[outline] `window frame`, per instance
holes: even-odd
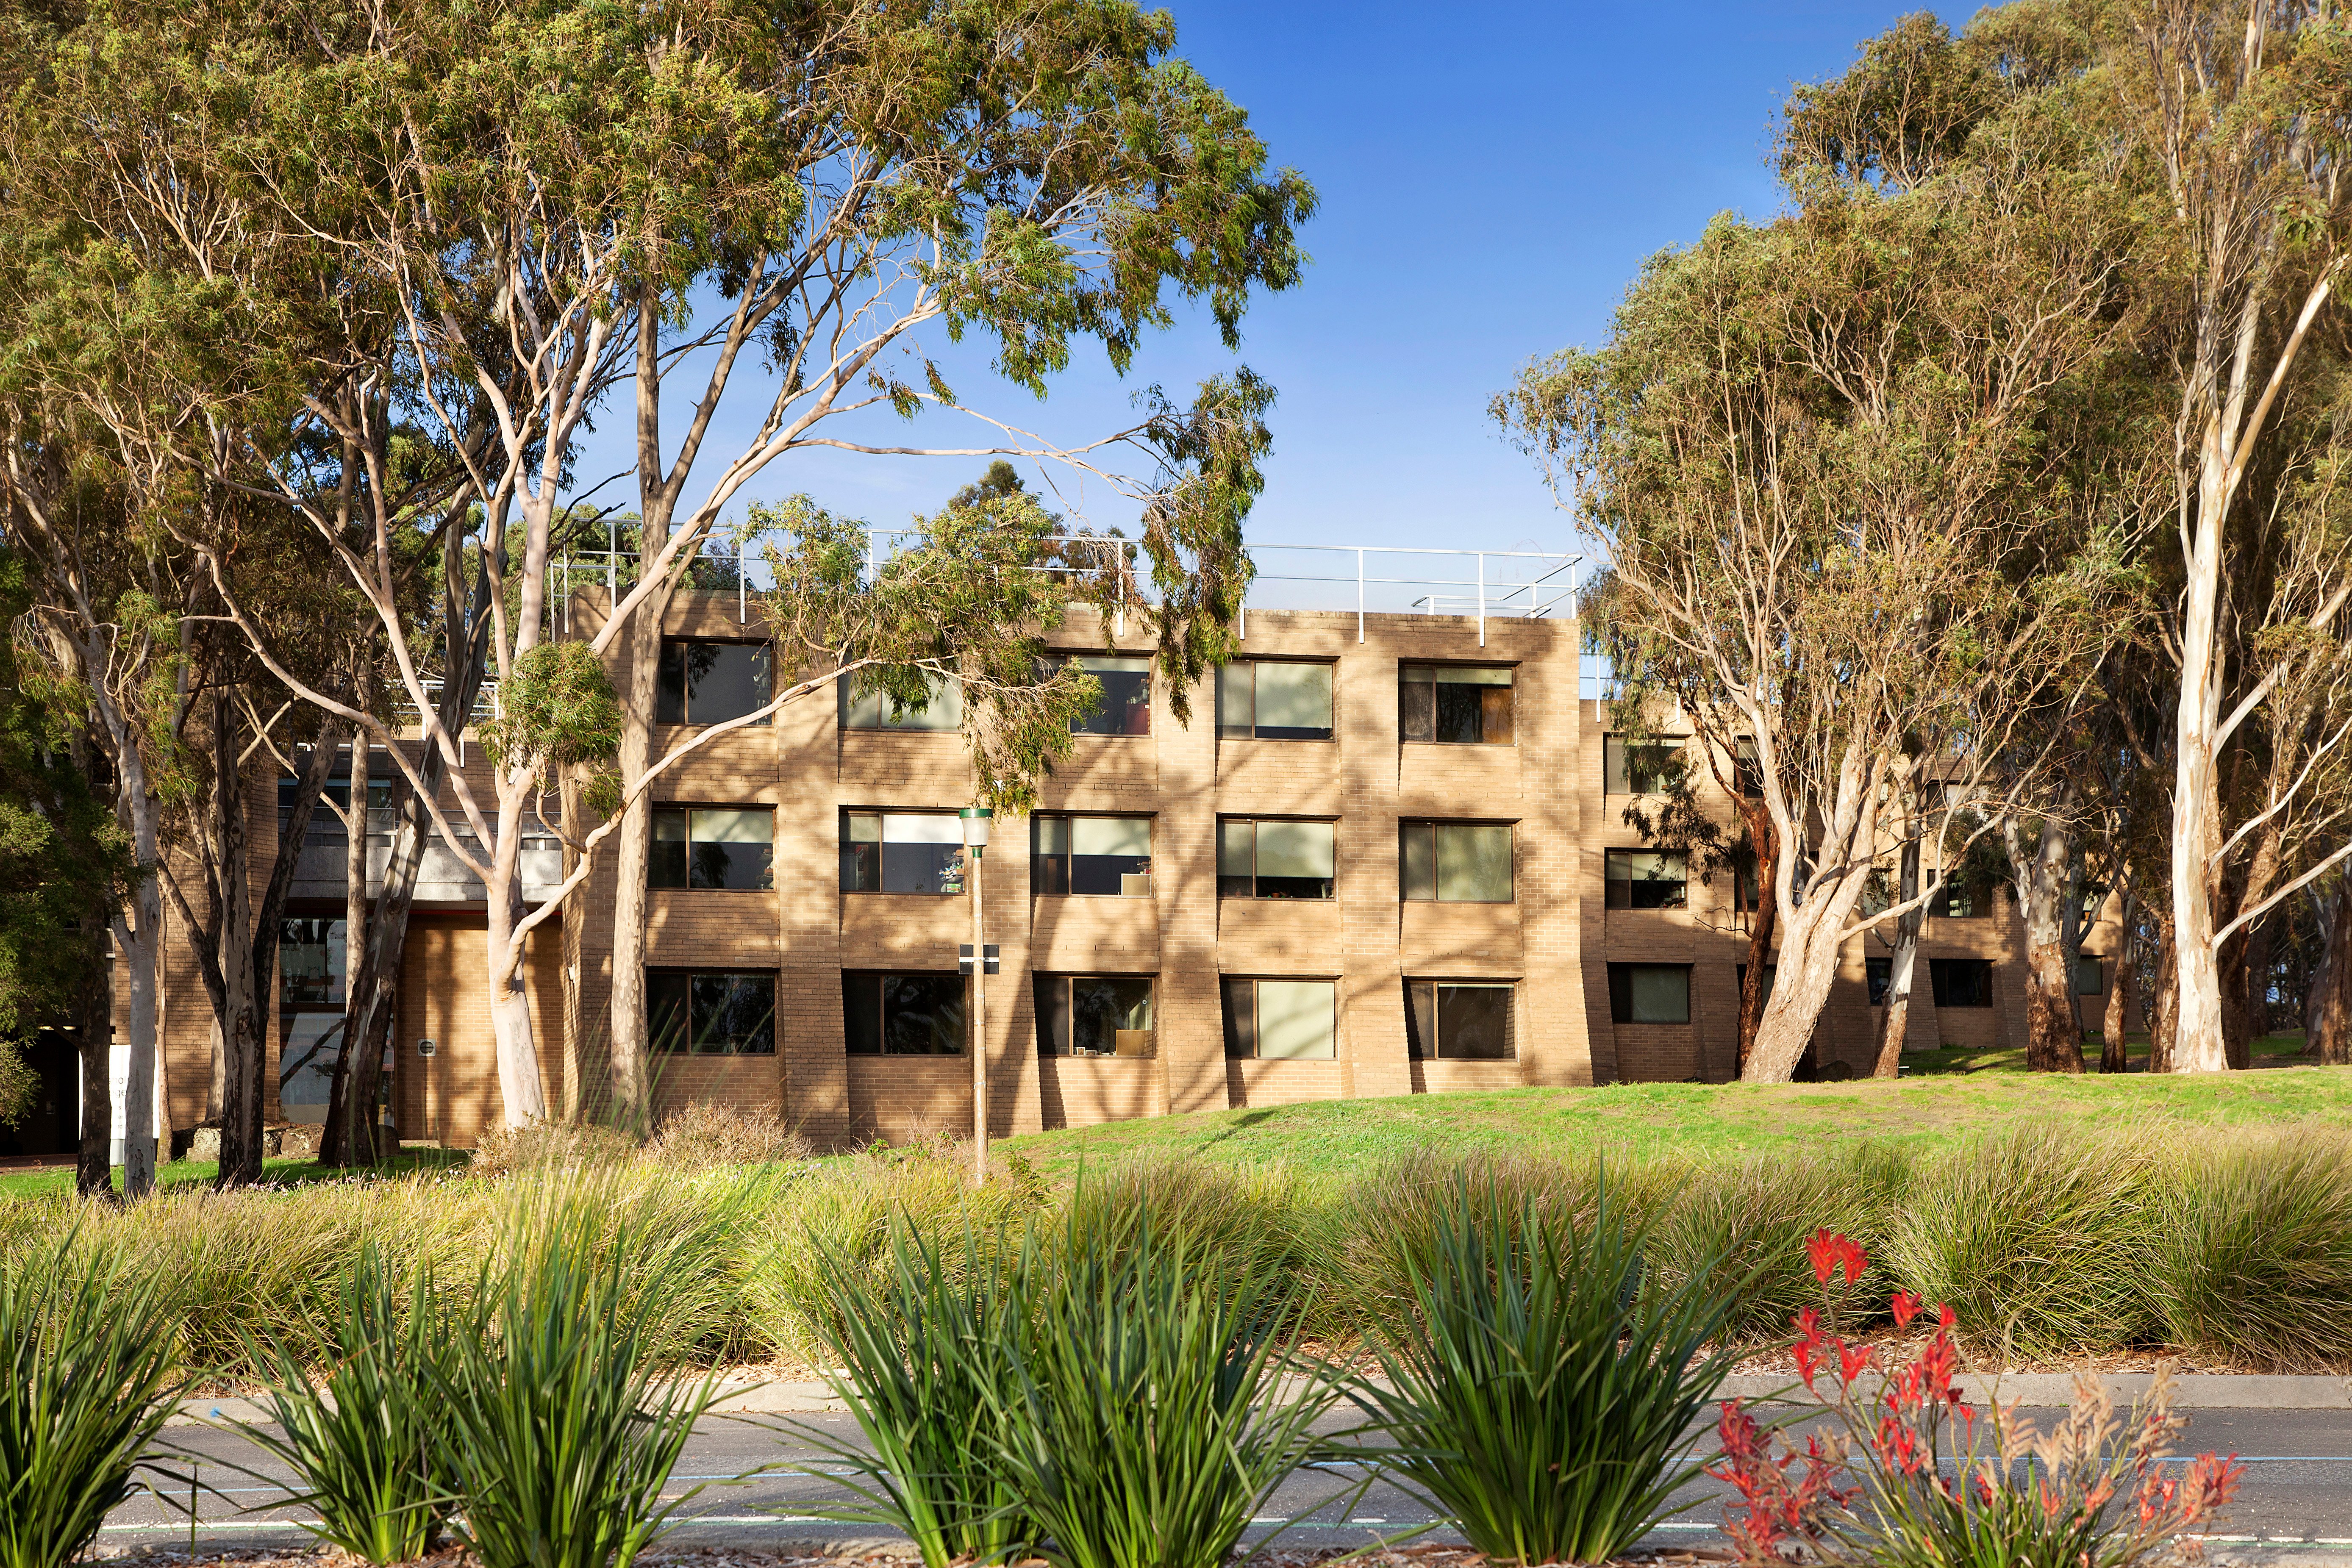
[[[766,696],[745,711],[752,711],[775,699],[773,639],[746,637],[663,637],[657,655],[656,723],[698,728],[726,722],[742,715],[726,714],[709,718],[698,718],[693,710],[692,686],[681,668],[677,690],[678,718],[667,718],[669,699],[668,676],[673,649],[699,646],[739,647],[764,650],[767,657],[765,674]],[[751,721],[746,728],[771,726],[772,714]]]
[[[1030,891],[1032,897],[1051,897],[1148,899],[1156,895],[1156,882],[1137,892],[1082,893],[1070,890],[1074,877],[1076,823],[1083,819],[1144,823],[1150,847],[1142,858],[1146,869],[1121,876],[1139,876],[1150,882],[1156,869],[1157,835],[1156,814],[1105,812],[1034,812],[1030,816]],[[1070,823],[1069,836],[1072,847],[1055,855],[1044,851],[1040,847],[1048,822]],[[1062,864],[1058,888],[1044,885],[1058,879],[1041,873],[1041,867],[1059,860]]]
[[[1292,743],[1336,743],[1339,689],[1337,660],[1325,659],[1272,658],[1245,658],[1232,660],[1218,669],[1214,697],[1217,735],[1220,740],[1254,740]],[[1330,690],[1329,726],[1318,732],[1306,726],[1276,727],[1310,731],[1306,733],[1272,735],[1258,733],[1256,689],[1258,667],[1268,665],[1317,668],[1326,670]],[[1248,670],[1251,686],[1251,721],[1245,728],[1228,720],[1228,678],[1237,670]]]
[[[1483,978],[1409,977],[1404,980],[1407,1056],[1411,1061],[1517,1061],[1517,981]],[[1450,990],[1501,991],[1504,994],[1504,1051],[1500,1056],[1450,1053],[1445,1050],[1445,1014],[1444,992]],[[1429,994],[1428,1014],[1438,1037],[1434,1042],[1424,1041],[1418,993],[1425,989]]]
[[[838,807],[841,895],[937,898],[963,897],[968,891],[968,853],[961,842],[961,821],[953,811],[845,806]],[[929,889],[890,889],[887,886],[887,857],[881,850],[887,844],[887,819],[893,816],[943,818],[957,824],[956,851],[959,863],[952,888],[945,885],[949,878],[940,875],[942,886]],[[867,842],[876,845],[874,888],[849,886],[853,848]],[[869,841],[851,837],[853,818],[868,817],[877,818],[877,837]],[[904,842],[938,843],[944,841],[925,839]]]
[[[1656,775],[1637,775],[1631,766],[1626,736],[1616,731],[1603,734],[1603,796],[1638,796],[1665,793],[1656,789],[1639,789],[1633,787],[1637,779],[1655,783]],[[1678,758],[1693,739],[1688,736],[1654,736],[1631,749],[1673,753]],[[1622,788],[1615,782],[1621,778],[1624,781]]]
[[[890,1058],[966,1058],[970,1051],[969,977],[954,972],[932,971],[844,969],[840,972],[844,1002],[844,1055],[859,1059],[883,1059]],[[956,990],[958,1020],[953,1047],[947,1050],[915,1051],[891,1048],[889,994],[887,983],[894,979],[919,979],[934,983],[951,982]],[[850,1000],[851,985],[863,980],[874,983],[875,1049],[861,1049]]]
[[[1280,902],[1328,902],[1336,900],[1338,850],[1337,818],[1220,815],[1215,818],[1218,858],[1217,894],[1220,900],[1229,899]],[[1262,893],[1255,889],[1262,879],[1258,873],[1258,837],[1255,829],[1265,824],[1290,824],[1325,826],[1331,835],[1331,874],[1325,881],[1326,890],[1319,896]],[[1230,825],[1248,824],[1252,828],[1252,892],[1228,892],[1223,864],[1225,828]],[[1308,880],[1312,879],[1281,879],[1286,880]]]
[[[646,1005],[646,1048],[649,1055],[665,1057],[773,1058],[779,1054],[777,1007],[779,1001],[778,972],[772,968],[739,969],[647,964],[645,973]],[[766,1042],[764,1047],[705,1050],[696,1045],[697,981],[761,982],[767,986]],[[660,1024],[662,984],[671,981],[683,981],[687,1045],[667,1045]]]
[[[1319,975],[1219,975],[1221,1025],[1227,1060],[1337,1062],[1339,1058],[1339,1016],[1338,977]],[[1319,985],[1330,994],[1329,1049],[1325,1055],[1267,1057],[1262,1054],[1264,1029],[1261,988],[1265,984]],[[1248,1050],[1237,1051],[1234,1010],[1230,1004],[1231,987],[1248,985],[1251,998]]]
[[[774,888],[775,856],[775,806],[763,804],[736,805],[696,804],[665,801],[652,806],[651,849],[647,858],[647,888],[649,891],[772,891]],[[755,840],[697,840],[692,837],[693,822],[698,812],[765,813],[769,819],[769,836],[764,844],[768,854],[760,881],[750,889],[697,885],[693,879],[697,870],[694,848],[697,843],[727,844],[752,844]],[[684,881],[674,882],[656,880],[661,859],[661,846],[670,843],[685,844]],[[666,840],[659,837],[662,816],[672,813],[685,816],[688,835],[683,840]]]
[[[1070,733],[1112,739],[1149,739],[1151,734],[1151,712],[1156,694],[1154,659],[1149,655],[1062,652],[1050,656],[1060,665],[1079,667],[1080,672],[1096,676],[1103,687],[1102,699],[1084,718],[1073,718]],[[1092,721],[1110,711],[1109,689],[1099,680],[1104,674],[1139,675],[1143,683],[1143,701],[1127,704],[1124,711],[1130,716],[1140,714],[1141,728],[1114,729],[1093,727]],[[1140,670],[1104,670],[1087,668],[1088,661],[1130,663],[1141,666]]]
[[[1038,1055],[1042,1058],[1103,1060],[1150,1060],[1157,1058],[1158,979],[1157,973],[1110,973],[1099,972],[1048,972],[1034,973],[1032,987]],[[1076,1015],[1075,1004],[1076,986],[1084,982],[1141,983],[1145,990],[1144,1005],[1151,1023],[1141,1031],[1115,1030],[1112,1051],[1081,1050],[1073,1043]],[[1144,1050],[1125,1053],[1117,1049],[1118,1034],[1142,1033],[1150,1037]],[[1057,1010],[1047,1007],[1045,993],[1048,987],[1059,987],[1061,998]],[[1049,1041],[1046,1031],[1058,1024],[1058,1041]]]
[[[956,721],[949,724],[890,722],[888,700],[878,692],[860,692],[857,689],[858,675],[854,672],[837,678],[836,727],[841,732],[944,735],[961,734],[962,727],[961,693],[953,677],[935,676],[926,671],[926,679],[932,687],[934,701],[940,692],[953,690],[957,706]],[[853,706],[869,695],[878,700],[879,720],[871,723],[857,721],[853,718]],[[924,709],[911,711],[929,712],[928,702]]]
[[[1690,991],[1691,963],[1608,963],[1607,973],[1612,1025],[1666,1027],[1688,1027],[1691,1021]],[[1634,971],[1679,972],[1683,984],[1683,1016],[1679,1020],[1633,1018],[1632,977]]]
[[[1516,904],[1517,820],[1408,817],[1399,817],[1399,886],[1401,901],[1488,905]],[[1439,829],[1498,828],[1507,834],[1507,858],[1510,886],[1506,897],[1475,899],[1446,898],[1441,893],[1446,877],[1440,858],[1444,841]],[[1425,895],[1413,893],[1407,879],[1406,835],[1425,828],[1429,830],[1430,891]]]
[[[1400,745],[1516,746],[1516,700],[1517,664],[1399,659],[1398,664],[1399,716],[1398,731]],[[1480,738],[1471,742],[1442,737],[1437,688],[1444,685],[1466,686],[1482,691],[1498,689],[1511,694],[1503,704],[1502,734],[1498,739],[1486,733],[1491,716],[1482,700],[1479,715]],[[1407,687],[1426,686],[1430,690],[1427,716],[1430,733],[1422,737],[1408,732],[1414,717],[1408,710]],[[1449,670],[1499,671],[1507,678],[1500,682],[1444,681],[1435,672]],[[1411,680],[1406,673],[1416,669],[1433,672],[1427,681]]]
[[[1963,1010],[1990,1009],[1994,1005],[1995,981],[1993,961],[1982,958],[1929,958],[1930,989],[1933,1004],[1939,1012],[1946,1009]],[[1975,1001],[1950,1001],[1951,982],[1964,964],[1982,977],[1982,999]]]
[[[2073,977],[2074,994],[2079,997],[2100,996],[2106,993],[2105,960],[2099,955],[2078,952],[2075,955],[2074,973]],[[2092,980],[2091,988],[2085,989],[2083,983],[2086,972]]]
[[[1866,956],[1864,980],[1867,1006],[1883,1007],[1892,992],[1892,956]]]
[[[1690,881],[1687,853],[1631,847],[1604,847],[1604,910],[1651,912],[1688,910]],[[1664,860],[1681,859],[1683,877],[1669,883],[1667,879],[1615,878],[1609,873],[1622,857],[1650,856]],[[1637,886],[1664,887],[1671,885],[1680,889],[1671,902],[1634,903],[1630,889]],[[1629,889],[1622,903],[1618,900],[1615,889],[1622,886]]]

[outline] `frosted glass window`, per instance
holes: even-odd
[[[1064,895],[1147,897],[1151,893],[1151,818],[1139,816],[1076,816],[1042,815],[1033,818],[1032,893],[1043,896]]]
[[[656,807],[653,814],[653,845],[648,865],[648,886],[656,889],[763,889],[772,886],[772,808]]]
[[[1607,966],[1613,1023],[1685,1025],[1689,1022],[1689,969],[1688,965],[1612,963]]]
[[[856,676],[844,676],[839,682],[841,728],[861,730],[950,731],[960,729],[962,718],[960,683],[949,677],[925,671],[925,680],[930,695],[925,705],[894,713],[892,700],[880,690],[861,684]]]
[[[956,895],[964,892],[962,826],[957,816],[946,813],[881,813],[844,811],[841,842],[842,891]]]
[[[1336,826],[1330,822],[1224,819],[1219,824],[1219,893],[1223,897],[1328,900],[1333,896]]]
[[[1513,837],[1510,824],[1408,822],[1400,825],[1401,879],[1402,897],[1414,900],[1508,902],[1513,899]]]
[[[1260,980],[1256,982],[1256,1055],[1263,1059],[1330,1059],[1336,1055],[1336,984],[1328,981]]]
[[[1322,662],[1250,660],[1225,666],[1219,679],[1219,733],[1224,737],[1285,740],[1330,740],[1334,731],[1333,666]]]

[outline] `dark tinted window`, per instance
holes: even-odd
[[[1686,860],[1681,853],[1612,849],[1604,852],[1606,908],[1614,909],[1682,909],[1686,905]]]
[[[1148,1057],[1154,1054],[1152,980],[1149,975],[1037,975],[1034,984],[1040,1055]]]
[[[1512,988],[1508,984],[1423,982],[1407,981],[1407,1048],[1413,1058],[1507,1059],[1515,1055],[1512,1030]]]
[[[767,889],[772,887],[772,809],[658,807],[653,813],[653,842],[648,866],[649,886],[657,889]]]
[[[771,649],[766,643],[721,642],[682,639],[665,639],[658,673],[657,721],[668,723],[713,724],[741,717],[765,706],[771,699]]]
[[[1688,965],[1612,963],[1608,966],[1612,1023],[1684,1025],[1689,1023]]]
[[[648,1025],[653,1048],[658,1052],[702,1055],[773,1055],[775,984],[773,973],[654,971],[647,973]]]
[[[964,1004],[966,981],[954,973],[846,972],[843,975],[845,1046],[851,1055],[962,1055],[965,1044]]]
[[[1405,664],[1400,666],[1400,733],[1402,741],[1456,744],[1507,744],[1513,738],[1513,670],[1507,668]]]
[[[1989,1007],[1992,1005],[1990,961],[1973,959],[1930,959],[1930,973],[1934,1002],[1937,1007],[1964,1008]]]
[[[1146,658],[1076,657],[1068,662],[1096,679],[1102,694],[1091,713],[1072,722],[1073,732],[1103,735],[1145,735],[1150,733],[1151,659]]]

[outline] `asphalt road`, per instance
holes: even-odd
[[[2221,1411],[2191,1412],[2181,1451],[2237,1452],[2247,1463],[2246,1479],[2230,1517],[2213,1539],[2210,1554],[2227,1560],[2292,1562],[2311,1568],[2332,1558],[2352,1565],[2352,1411]],[[804,1510],[844,1495],[820,1474],[772,1473],[736,1479],[762,1467],[824,1463],[820,1452],[784,1428],[790,1421],[854,1442],[856,1425],[844,1414],[705,1420],[691,1440],[675,1477],[677,1492],[699,1486],[671,1543],[762,1547],[791,1542],[871,1540],[885,1531],[813,1518]],[[300,1514],[279,1502],[289,1492],[288,1473],[236,1434],[199,1426],[167,1429],[158,1459],[184,1475],[193,1468],[204,1489],[196,1494],[196,1543],[208,1548],[307,1543],[291,1521]],[[1261,1506],[1259,1536],[1292,1521],[1285,1545],[1356,1545],[1432,1524],[1430,1510],[1395,1487],[1361,1488],[1360,1471],[1340,1467],[1297,1474]],[[174,1545],[190,1537],[184,1492],[169,1503],[141,1495],[116,1510],[104,1529],[103,1550]],[[1720,1485],[1705,1479],[1690,1489],[1696,1504],[1654,1539],[1696,1546],[1719,1545]],[[2044,1425],[2057,1412],[2032,1412]],[[1441,1524],[1431,1539],[1448,1538]]]

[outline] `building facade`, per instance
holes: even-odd
[[[1579,695],[1579,626],[1566,619],[1252,610],[1235,662],[1194,688],[1183,723],[1142,641],[1076,617],[1050,641],[1098,676],[1106,700],[1027,818],[999,822],[980,867],[986,932],[1002,969],[985,980],[991,1126],[1000,1134],[1202,1110],[1525,1086],[1731,1079],[1748,913],[1737,878],[1697,879],[1623,821],[1648,780],[1609,731],[1607,704]],[[778,1114],[827,1146],[969,1128],[973,1091],[958,949],[973,939],[957,811],[971,803],[972,776],[949,690],[919,715],[842,692],[714,739],[663,776],[657,794],[646,942],[656,1104],[718,1099]],[[428,854],[408,942],[384,1109],[404,1141],[470,1147],[501,1115],[486,997],[481,890],[451,855]],[[344,827],[323,810],[314,821],[283,932],[270,1119],[296,1125],[320,1121],[341,1012]],[[533,933],[528,967],[549,1103],[593,1116],[604,1090],[614,889],[610,847],[561,915]],[[1953,889],[1927,922],[1907,1045],[2022,1043],[2026,1008],[2015,908],[1993,889]],[[731,593],[680,593],[668,612],[658,755],[696,730],[765,701],[768,663],[756,616]],[[185,944],[167,942],[161,1121],[184,1131],[205,1119],[215,1051],[209,1010]],[[1869,935],[1852,942],[1810,1065],[1828,1078],[1869,1071],[1885,945]],[[258,774],[250,795],[258,876],[276,848],[277,783]],[[562,879],[564,851],[549,837],[526,850],[526,894],[541,898]],[[573,593],[565,623],[579,636],[595,626],[604,597]],[[2082,982],[2094,1017],[2114,965],[2088,959]]]

